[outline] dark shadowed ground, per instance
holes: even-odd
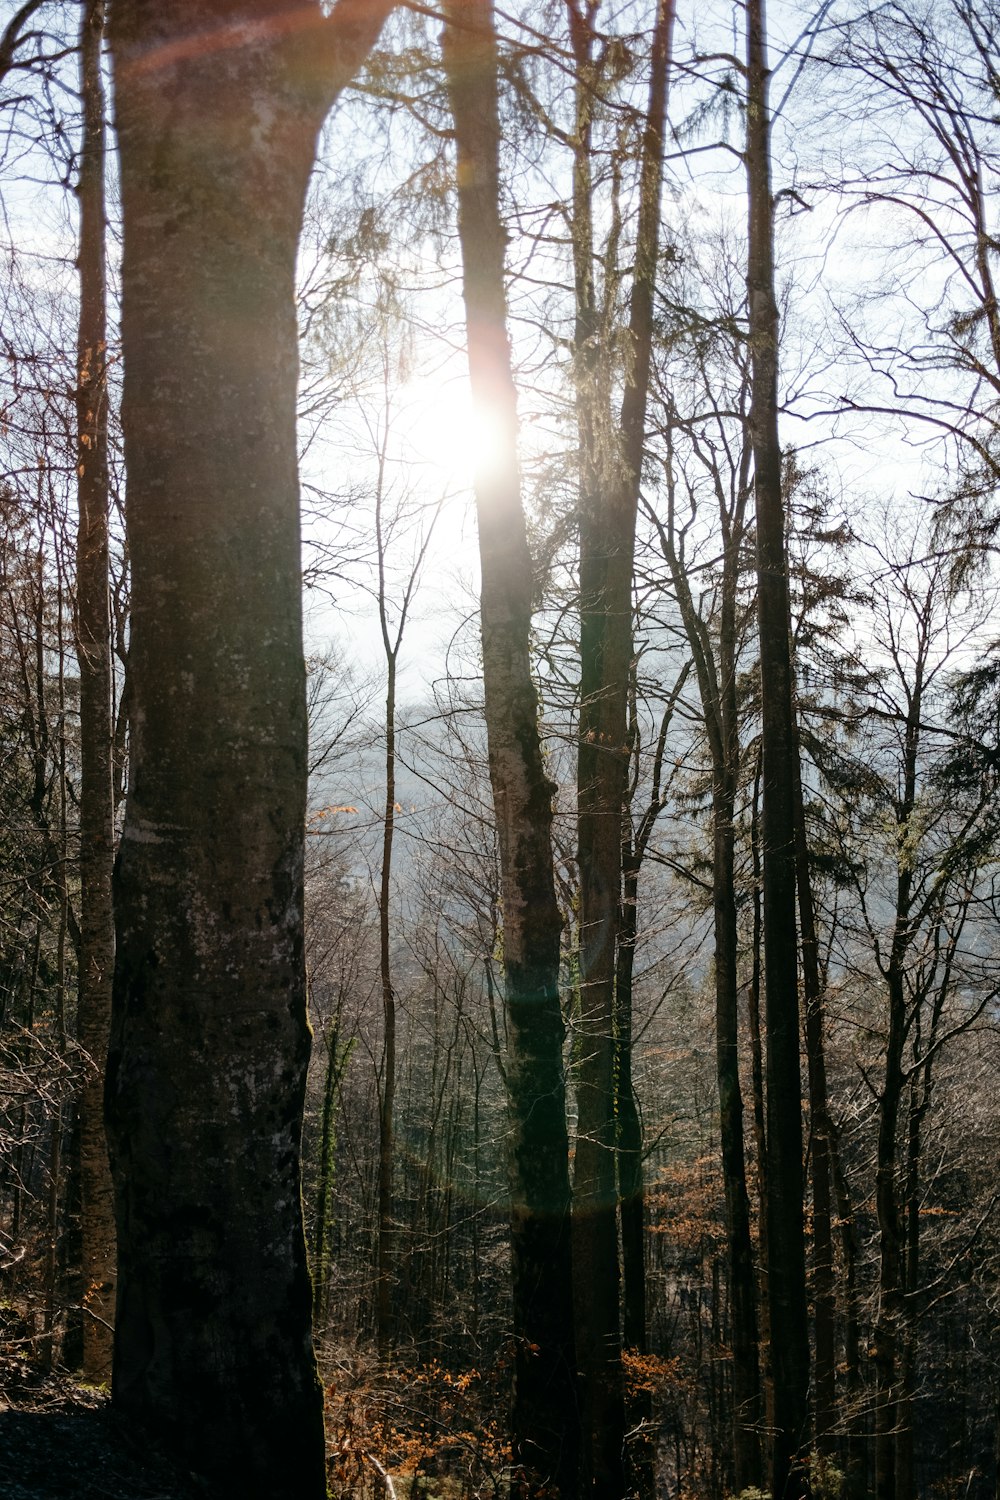
[[[103,1394],[74,1386],[71,1381],[51,1376],[38,1378],[7,1359],[0,1361],[0,1497],[4,1500],[204,1500],[204,1492],[124,1430],[111,1414],[109,1402]]]

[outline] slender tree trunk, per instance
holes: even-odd
[[[22,1227],[22,1216],[26,1176],[25,1146],[28,1137],[27,1126],[28,1122],[27,1105],[22,1103],[17,1116],[17,1130],[13,1155],[13,1188],[11,1209],[10,1232],[11,1242],[16,1245],[19,1241]],[[35,996],[41,951],[41,923],[36,921],[31,951],[31,961],[26,967],[24,982],[25,995],[23,1029],[26,1040],[31,1038],[34,1029],[35,1015]]]
[[[615,979],[615,1091],[617,1103],[616,1127],[617,1189],[620,1212],[623,1306],[623,1348],[640,1356],[647,1352],[646,1270],[645,1261],[646,1224],[642,1126],[632,1071],[632,1021],[633,974],[637,929],[638,890],[641,856],[629,840],[623,854],[623,896]],[[627,1471],[633,1493],[643,1500],[655,1498],[655,1442],[651,1394],[641,1388],[627,1400],[627,1414],[630,1432]]]
[[[790,616],[778,422],[778,312],[775,294],[766,39],[763,0],[747,0],[747,117],[746,160],[749,210],[748,297],[752,384],[750,419],[757,521],[758,597],[762,698],[763,790],[763,918],[766,1025],[768,1277],[775,1433],[772,1456],[772,1483],[775,1500],[794,1500],[809,1489],[802,1458],[808,1438],[809,1345],[804,1252],[802,1134],[796,912],[794,761],[797,754],[790,652]]]
[[[875,1500],[896,1500],[896,1436],[898,1420],[897,1357],[902,1301],[902,1228],[895,1182],[896,1166],[896,1135],[901,1094],[901,1069],[905,1000],[901,968],[893,964],[889,977],[889,1000],[890,1010],[885,1079],[880,1100],[876,1166],[876,1204],[879,1229],[879,1301],[874,1333],[874,1352],[876,1376],[875,1435]]]
[[[756,760],[751,810],[750,837],[753,888],[752,895],[751,974],[748,990],[748,1026],[750,1039],[753,1134],[758,1180],[757,1218],[759,1258],[764,1273],[758,1277],[760,1346],[765,1356],[762,1362],[763,1394],[767,1429],[773,1432],[773,1382],[770,1376],[770,1315],[766,1273],[769,1262],[767,1230],[767,1193],[766,1104],[764,1083],[763,1042],[761,1019],[762,959],[762,868],[760,842],[761,759],[758,753]]]
[[[885,970],[888,1018],[884,1080],[879,1102],[875,1186],[879,1241],[879,1300],[873,1339],[876,1380],[875,1405],[875,1500],[897,1500],[897,1437],[900,1425],[899,1352],[904,1313],[904,1222],[897,1185],[897,1138],[903,1094],[903,1054],[907,1031],[906,961],[911,946],[914,869],[913,859],[903,855],[917,801],[917,762],[921,728],[924,657],[921,652],[916,661],[916,678],[909,700],[905,727],[902,795],[895,810],[898,843],[900,851],[892,938]]]
[[[861,1366],[861,1315],[858,1286],[858,1255],[857,1232],[853,1204],[841,1157],[838,1131],[828,1115],[831,1178],[839,1222],[842,1266],[842,1291],[844,1307],[844,1330],[846,1405],[846,1475],[848,1500],[860,1500],[868,1494],[868,1469],[867,1412],[862,1391]]]
[[[617,1161],[622,1243],[624,1347],[639,1353],[647,1353],[647,1323],[644,1184],[642,1127],[632,1069],[632,1008],[634,963],[638,931],[638,895],[640,874],[652,831],[666,804],[663,776],[667,737],[690,667],[685,663],[672,690],[662,718],[653,759],[649,800],[634,829],[631,811],[636,785],[629,790],[630,808],[623,822],[624,832],[622,854],[623,888],[615,978],[616,1093],[618,1100]],[[636,741],[636,675],[634,662],[630,675],[630,750],[634,752]]]
[[[911,1076],[908,1089],[906,1167],[903,1201],[905,1236],[904,1240],[903,1305],[900,1331],[899,1412],[896,1471],[896,1500],[912,1500],[916,1493],[915,1451],[916,1447],[915,1421],[918,1372],[917,1313],[917,1296],[920,1283],[920,1227],[921,1163],[923,1123],[931,1101],[933,1051],[928,1052],[921,1066],[917,1067],[918,1044],[914,1039],[914,1072]],[[949,986],[942,985],[941,995]]]
[[[576,1495],[579,1434],[575,1386],[568,1152],[559,978],[561,920],[555,894],[551,841],[553,786],[546,776],[539,739],[537,697],[531,674],[532,565],[527,543],[516,449],[517,417],[506,321],[504,274],[505,232],[499,209],[499,120],[497,44],[491,0],[450,0],[442,44],[456,134],[459,219],[471,383],[474,399],[495,414],[507,436],[502,454],[475,477],[482,577],[481,619],[489,762],[501,859],[504,967],[508,1049],[506,1063],[510,1140],[511,1245],[515,1347],[512,1447],[521,1487],[530,1494]]]
[[[623,1333],[625,1347],[638,1353],[647,1352],[645,1265],[645,1202],[642,1159],[642,1130],[632,1072],[632,1000],[634,959],[637,934],[637,910],[640,863],[630,848],[623,861],[623,909],[620,928],[615,987],[616,1009],[615,1033],[616,1045],[617,1148],[622,1245]]]
[[[83,1374],[91,1382],[108,1381],[111,1372],[116,1262],[114,1203],[103,1116],[104,1074],[110,1025],[114,946],[111,882],[114,851],[112,681],[109,599],[108,528],[109,504],[106,354],[107,344],[105,244],[105,106],[101,67],[105,0],[87,0],[82,20],[81,77],[84,123],[78,190],[80,218],[80,316],[77,361],[77,458],[79,521],[77,535],[76,636],[80,691],[81,776],[80,807],[80,923],[78,998],[78,1040],[91,1061],[80,1102],[80,1159],[82,1215]]]
[[[392,1344],[395,1267],[394,1174],[395,1170],[394,1119],[397,1078],[397,1015],[392,973],[390,898],[392,883],[396,801],[396,701],[399,658],[409,610],[437,514],[426,529],[400,600],[395,628],[391,627],[387,583],[387,550],[391,525],[384,520],[386,461],[391,425],[388,361],[384,353],[385,406],[375,510],[378,575],[378,612],[386,666],[385,733],[385,788],[382,822],[382,852],[378,900],[379,926],[379,965],[383,1012],[383,1048],[379,1124],[376,1319],[376,1336],[380,1358],[387,1359]]]
[[[836,1423],[836,1303],[833,1259],[829,1127],[825,1058],[823,986],[820,971],[818,941],[810,873],[800,757],[794,759],[797,881],[800,920],[806,1043],[810,1107],[813,1252],[814,1356],[814,1428],[816,1451],[828,1457],[834,1452],[832,1433]]]
[[[649,801],[633,828],[633,806],[639,766],[634,768],[625,818],[622,854],[623,889],[615,979],[615,1017],[618,1193],[621,1227],[623,1304],[623,1348],[639,1355],[647,1353],[646,1202],[643,1163],[643,1134],[632,1064],[633,1021],[632,1012],[634,963],[638,931],[638,897],[640,872],[653,829],[667,802],[663,779],[668,732],[691,667],[685,663],[671,692],[660,725],[653,760]],[[627,1400],[629,1434],[627,1475],[633,1492],[643,1500],[656,1494],[656,1446],[651,1392],[640,1381]],[[633,661],[629,685],[630,751],[635,754],[638,741],[636,705],[637,679]]]
[[[309,1046],[303,953],[303,853],[307,762],[295,412],[298,361],[294,290],[297,243],[317,133],[328,108],[373,44],[389,5],[342,2],[330,14],[277,0],[262,14],[238,0],[180,0],[167,8],[139,0],[116,0],[112,21],[123,218],[122,318],[128,543],[132,568],[130,787],[116,873],[117,946],[107,1098],[120,1243],[113,1398],[120,1415],[154,1433],[188,1468],[248,1500],[318,1500],[326,1494],[322,1397],[310,1340],[310,1292],[300,1206],[300,1129]]]
[[[761,1403],[754,1262],[750,1234],[750,1212],[745,1170],[742,1094],[738,1066],[738,1030],[737,917],[735,897],[734,801],[728,776],[717,777],[713,800],[714,842],[713,892],[715,915],[716,1021],[717,1078],[719,1090],[720,1129],[730,1278],[733,1351],[734,1436],[733,1441],[734,1478],[737,1492],[761,1483],[760,1431]]]
[[[383,1063],[379,1123],[378,1234],[376,1316],[377,1345],[380,1358],[387,1359],[391,1346],[394,1245],[393,1228],[394,1114],[396,1085],[396,1005],[391,973],[390,920],[389,909],[396,793],[395,712],[397,650],[390,647],[385,618],[384,587],[379,590],[387,671],[386,707],[385,796],[383,814],[383,843],[379,895],[380,974],[383,1005]],[[380,568],[382,558],[380,537]]]
[[[761,1460],[759,1430],[762,1413],[754,1259],[751,1239],[743,1122],[743,1099],[739,1073],[738,1002],[738,931],[735,874],[735,802],[740,760],[737,688],[736,601],[740,552],[744,536],[742,502],[733,516],[723,515],[722,595],[716,659],[710,632],[696,610],[689,579],[675,545],[675,521],[672,496],[668,520],[661,537],[695,667],[712,764],[713,904],[715,955],[716,1063],[733,1335],[733,1467],[736,1492],[761,1484]]]
[[[63,1122],[61,1105],[56,1106],[50,1125],[49,1175],[48,1183],[43,1324],[41,1351],[43,1366],[51,1372],[57,1362],[58,1337],[56,1332],[59,1298],[58,1272],[60,1227],[60,1207],[63,1183]]]
[[[64,631],[65,607],[62,551],[53,513],[53,533],[56,555],[55,641],[57,674],[56,804],[58,812],[58,841],[53,840],[54,863],[51,876],[58,896],[56,939],[55,1005],[55,1037],[58,1054],[65,1057],[67,1038],[67,949],[70,913],[68,874],[69,864],[67,758],[66,644]],[[47,1211],[47,1231],[42,1354],[46,1366],[51,1370],[57,1362],[60,1339],[57,1326],[60,1312],[59,1249],[62,1232],[64,1133],[63,1109],[60,1102],[52,1118]]]
[[[337,1121],[337,1104],[340,1085],[351,1051],[351,1043],[341,1050],[339,1042],[340,1024],[338,1007],[338,1018],[325,1040],[326,1051],[319,1156],[320,1179],[316,1205],[312,1278],[313,1303],[312,1308],[313,1323],[322,1329],[328,1313],[330,1271],[333,1252],[333,1202],[336,1177]]]
[[[916,1463],[916,1426],[920,1344],[918,1340],[919,1294],[921,1265],[921,1167],[924,1122],[932,1103],[934,1062],[937,1051],[935,1044],[948,995],[953,991],[953,963],[959,947],[962,923],[951,933],[931,1009],[930,1026],[924,1039],[920,1000],[911,1003],[912,1027],[910,1036],[911,1056],[907,1094],[907,1130],[903,1198],[904,1240],[903,1290],[899,1342],[899,1411],[896,1466],[896,1500],[912,1500],[917,1492]],[[922,991],[921,1000],[927,998],[929,986]]]

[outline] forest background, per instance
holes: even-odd
[[[992,0],[802,8],[745,6],[551,0],[499,9],[476,4],[397,8],[322,132],[298,253],[299,429],[309,713],[305,950],[312,1035],[301,1164],[313,1325],[327,1397],[329,1479],[342,1494],[408,1478],[436,1493],[485,1493],[511,1471],[568,1494],[986,1496],[998,1487],[997,1062],[1000,661],[994,617],[1000,322],[995,286],[1000,145],[1000,11]],[[114,1303],[100,1140],[112,855],[130,785],[130,548],[119,332],[121,186],[103,138],[108,102],[101,4],[28,0],[0,36],[3,238],[0,686],[0,1260],[5,1371],[14,1383],[32,1362],[107,1379]],[[495,813],[500,719],[487,674],[507,614],[532,623],[519,710],[537,728],[538,770],[557,944],[546,1056],[518,1007],[509,831]],[[520,462],[502,368],[485,400],[480,288],[500,246],[506,273],[496,327],[509,330]],[[486,502],[512,481],[526,542],[497,593]],[[560,1117],[541,1139],[548,1178],[536,1202],[517,1149],[541,1099]],[[575,1298],[526,1288],[539,1243],[552,1276],[568,1271],[571,1185]],[[91,293],[108,276],[104,332]]]

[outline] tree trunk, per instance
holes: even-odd
[[[386,708],[385,793],[383,813],[383,844],[378,907],[379,913],[380,974],[383,1007],[383,1061],[379,1121],[378,1218],[376,1329],[379,1358],[388,1358],[392,1339],[392,1296],[394,1272],[393,1174],[394,1168],[394,1113],[396,1082],[396,1005],[391,973],[390,916],[389,908],[396,795],[395,716],[397,649],[391,647],[386,627],[384,586],[380,586],[380,608],[387,666]],[[380,537],[380,569],[383,556]]]
[[[574,1167],[573,1241],[576,1333],[584,1434],[580,1493],[602,1500],[619,1500],[625,1492],[624,1444],[626,1420],[619,1326],[620,1285],[615,1160],[614,983],[621,876],[621,822],[627,778],[627,688],[632,651],[632,582],[634,530],[614,500],[629,501],[613,478],[610,377],[594,283],[594,242],[591,167],[591,117],[594,101],[594,0],[569,0],[577,101],[573,181],[573,248],[576,292],[575,347],[576,408],[579,439],[580,701],[577,773],[580,1009],[578,1021],[576,1083],[578,1121]]]
[[[823,991],[809,861],[800,757],[794,759],[797,881],[800,918],[807,1060],[810,1108],[813,1253],[814,1354],[814,1433],[817,1452],[830,1457],[834,1450],[832,1434],[836,1421],[836,1307],[833,1256],[829,1127],[825,1056]]]
[[[80,1101],[80,1161],[82,1213],[83,1374],[91,1383],[107,1382],[111,1373],[116,1263],[114,1204],[103,1113],[104,1074],[110,1028],[114,943],[111,885],[114,852],[112,676],[109,601],[108,526],[109,502],[106,356],[107,338],[105,247],[105,135],[101,53],[104,25],[104,0],[86,0],[81,32],[81,88],[84,116],[78,188],[80,219],[79,245],[80,313],[77,359],[77,457],[79,522],[77,531],[76,638],[80,691],[81,782],[80,797],[80,931],[78,961],[78,1042],[91,1061]]]
[[[329,1312],[329,1286],[334,1234],[334,1200],[337,1166],[337,1117],[340,1086],[352,1052],[353,1042],[349,1041],[344,1047],[340,1043],[342,996],[338,1003],[337,1015],[324,1039],[326,1055],[319,1149],[319,1180],[316,1200],[312,1272],[312,1322],[322,1330]]]
[[[645,1226],[641,1123],[632,1074],[632,1001],[634,957],[637,934],[637,909],[640,862],[632,850],[628,850],[624,867],[623,902],[615,983],[616,1097],[618,1101],[617,1130],[618,1189],[621,1217],[623,1291],[623,1330],[625,1347],[639,1353],[647,1353],[645,1266]]]
[[[600,1500],[618,1500],[625,1493],[624,1448],[626,1419],[621,1361],[616,1173],[615,1002],[616,951],[622,886],[622,839],[629,757],[628,688],[632,658],[632,590],[636,519],[645,436],[658,247],[666,96],[674,0],[658,0],[652,45],[650,87],[640,166],[640,204],[629,320],[629,349],[621,413],[612,456],[602,442],[611,428],[609,356],[599,345],[592,271],[593,242],[590,159],[590,123],[594,5],[570,4],[570,28],[576,67],[577,109],[574,174],[574,254],[577,308],[575,339],[581,462],[579,511],[581,673],[577,788],[581,999],[577,1138],[574,1181],[574,1254],[578,1353],[582,1376],[586,1452],[584,1479]]]
[[[902,1229],[895,1183],[896,1163],[896,1134],[901,1096],[901,1069],[904,1029],[905,999],[901,966],[890,961],[889,986],[890,1010],[885,1079],[879,1105],[876,1169],[876,1205],[879,1230],[879,1300],[873,1340],[876,1377],[875,1412],[875,1500],[896,1500],[897,1369],[898,1335],[902,1301]]]
[[[723,533],[721,605],[715,658],[711,631],[696,610],[689,578],[675,544],[676,526],[671,495],[667,524],[660,534],[695,667],[712,765],[713,905],[715,956],[716,1066],[733,1332],[733,1474],[737,1492],[761,1484],[761,1461],[759,1433],[762,1411],[754,1260],[750,1230],[750,1207],[747,1187],[742,1092],[739,1073],[738,1005],[738,928],[735,873],[735,803],[740,761],[737,685],[737,638],[736,605],[740,554],[744,538],[744,500],[739,498],[732,513],[720,515]],[[738,496],[746,495],[746,484],[740,483]]]
[[[808,1437],[809,1350],[804,1248],[802,1140],[796,906],[794,759],[797,753],[790,658],[790,617],[778,419],[778,310],[775,296],[766,47],[762,0],[749,0],[747,11],[747,116],[746,161],[749,205],[748,296],[752,383],[750,419],[757,521],[758,593],[762,705],[763,789],[763,916],[766,1031],[768,1279],[775,1432],[772,1460],[774,1500],[794,1500],[809,1488],[801,1460]]]
[[[632,1072],[632,1008],[634,959],[637,934],[638,887],[641,858],[629,839],[623,853],[623,895],[615,978],[615,1065],[617,1192],[620,1211],[623,1307],[623,1348],[633,1354],[647,1354],[646,1270],[645,1265],[646,1224],[642,1126]],[[640,1387],[627,1398],[627,1414],[630,1436],[626,1472],[633,1492],[640,1500],[655,1500],[655,1442],[651,1393]]]
[[[922,722],[926,635],[921,634],[912,691],[908,690],[903,753],[902,794],[895,809],[898,849],[896,898],[890,952],[883,972],[886,981],[888,1016],[884,1081],[879,1101],[875,1186],[879,1241],[879,1300],[873,1338],[876,1379],[875,1406],[875,1500],[897,1500],[897,1439],[900,1427],[899,1353],[904,1311],[904,1224],[897,1185],[897,1137],[904,1085],[903,1054],[908,1025],[906,963],[913,937],[914,857],[906,847],[917,802],[917,766]]]
[[[869,1453],[867,1407],[863,1397],[861,1374],[861,1317],[857,1265],[859,1256],[854,1209],[846,1176],[842,1165],[838,1131],[828,1114],[829,1163],[840,1231],[844,1312],[844,1336],[846,1391],[846,1489],[849,1500],[859,1500],[868,1494]]]
[[[145,0],[116,0],[112,21],[123,210],[122,319],[128,540],[132,570],[130,787],[116,873],[117,948],[107,1098],[119,1237],[119,1274],[112,1399],[121,1416],[146,1428],[193,1471],[255,1500],[317,1500],[326,1494],[322,1400],[310,1339],[310,1294],[299,1197],[300,1126],[308,1055],[302,917],[306,736],[295,415],[298,359],[294,288],[297,241],[318,128],[331,103],[375,40],[389,5],[340,3],[328,17],[285,0],[267,10],[230,0],[156,6]]]
[[[553,786],[545,775],[538,729],[537,697],[530,666],[532,569],[521,502],[515,394],[507,333],[504,276],[505,233],[499,209],[499,119],[497,47],[491,0],[454,0],[447,6],[443,48],[456,136],[459,221],[471,384],[474,400],[495,414],[507,438],[501,454],[475,477],[482,577],[481,615],[488,751],[501,861],[504,967],[508,1046],[506,1065],[510,1139],[511,1246],[515,1348],[512,1447],[520,1485],[528,1494],[575,1496],[579,1439],[571,1291],[570,1197],[559,976],[561,920],[555,895],[551,842]]]
[[[751,974],[748,990],[748,1026],[750,1043],[753,1134],[758,1184],[757,1220],[759,1261],[762,1269],[757,1280],[759,1311],[758,1323],[765,1425],[767,1431],[774,1431],[773,1390],[770,1350],[770,1314],[767,1278],[768,1265],[766,1108],[761,1017],[762,959],[762,874],[760,816],[762,766],[759,752],[756,757],[751,806],[750,837],[752,872],[752,907]]]

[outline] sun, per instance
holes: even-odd
[[[505,433],[499,412],[473,400],[467,378],[455,375],[411,376],[398,390],[394,421],[402,445],[410,459],[440,477],[441,482],[449,489],[470,489],[478,476],[489,475],[503,465],[505,449]]]

